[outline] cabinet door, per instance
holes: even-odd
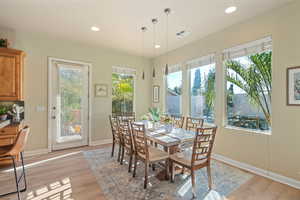
[[[21,79],[20,62],[20,56],[18,55],[0,54],[0,81],[1,79],[0,86],[0,100],[21,100],[21,88],[20,83]]]

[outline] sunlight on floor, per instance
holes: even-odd
[[[68,177],[58,181],[52,183],[47,186],[42,187],[34,191],[31,191],[27,193],[27,195],[26,200],[40,200],[44,199],[55,200],[73,200],[72,196],[71,198],[72,192],[72,188],[71,183],[69,178]]]
[[[207,191],[207,193],[203,199],[204,200],[229,200],[226,197],[220,194],[216,191],[214,190],[210,190],[212,191]],[[177,193],[178,193],[179,196],[183,197],[187,192],[191,192],[192,185],[191,183],[191,179],[189,178],[185,183],[185,184],[181,186]]]
[[[65,154],[51,158],[47,159],[32,163],[28,164],[25,165],[25,167],[26,169],[31,167],[46,163],[47,162],[63,158],[77,154],[81,153],[83,151],[77,151],[79,152],[74,152],[66,154]],[[13,168],[12,168],[5,170],[1,171],[1,173],[5,173],[12,172],[13,170]],[[18,170],[22,168],[21,167],[17,167]]]

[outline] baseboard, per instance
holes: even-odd
[[[108,144],[112,143],[112,139],[105,139],[101,140],[91,141],[90,146],[95,146],[99,145]]]
[[[44,149],[40,149],[32,150],[24,151],[24,157],[29,157],[33,156],[46,154],[49,153],[48,149],[46,148]]]
[[[253,173],[270,179],[276,181],[290,186],[295,188],[300,189],[300,181],[284,176],[279,174],[262,169],[242,162],[237,161],[221,155],[215,154],[213,154],[212,157],[213,158],[236,167]]]

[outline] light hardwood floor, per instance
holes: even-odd
[[[24,200],[39,200],[43,199],[58,200],[104,200],[105,198],[92,172],[82,154],[82,151],[98,148],[102,148],[105,146],[99,146],[95,147],[86,147],[54,152],[46,155],[38,156],[26,159],[26,164],[29,166],[26,171],[29,186],[27,192],[22,194]],[[256,175],[254,177],[231,194],[230,196],[226,197],[226,200],[300,200],[300,190],[290,187]],[[12,180],[8,181],[13,177],[2,171],[0,174],[0,194],[10,189],[14,189],[14,183]],[[0,199],[11,200],[16,199],[16,195],[11,195]]]

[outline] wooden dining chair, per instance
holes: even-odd
[[[124,156],[125,152],[129,157],[129,163],[128,172],[131,172],[132,167],[132,163],[134,152],[133,138],[132,137],[130,121],[120,121],[119,124],[119,132],[123,142],[122,143],[122,151],[120,164],[122,165],[123,164]]]
[[[197,128],[202,128],[204,123],[204,119],[200,118],[187,117],[186,120],[186,130],[192,131],[196,132],[197,130]]]
[[[197,132],[192,149],[186,149],[186,151],[170,155],[170,160],[172,168],[171,173],[171,180],[173,183],[175,174],[174,172],[175,168],[174,164],[179,165],[190,170],[191,171],[192,187],[193,197],[196,197],[196,189],[195,191],[196,182],[195,171],[202,168],[207,167],[208,181],[209,189],[212,190],[211,166],[210,168],[211,154],[216,134],[217,127],[213,127],[211,128],[197,128]]]
[[[110,115],[109,114],[109,119],[111,127],[112,136],[113,140],[112,147],[111,157],[113,157],[114,156],[115,146],[117,144],[119,145],[118,158],[117,157],[118,163],[120,160],[122,145],[123,142],[121,136],[120,138],[119,127],[118,120],[117,118]]]
[[[5,193],[7,194],[0,194],[0,198],[1,197],[8,195],[17,193],[18,200],[20,200],[20,192],[23,192],[27,190],[27,186],[25,170],[24,163],[23,153],[27,140],[29,133],[30,130],[28,126],[26,126],[19,132],[14,144],[13,145],[5,146],[0,148],[0,159],[4,159],[9,158],[13,161],[12,162],[14,170],[15,181],[16,187],[16,191]],[[16,163],[18,160],[18,156],[20,156],[21,163],[22,167],[22,172],[20,176],[18,178]],[[23,179],[24,184],[24,188],[20,190],[19,182]]]
[[[169,170],[169,155],[168,153],[150,146],[148,145],[147,136],[146,138],[145,128],[144,124],[140,124],[134,123],[132,124],[131,125],[132,129],[132,133],[134,141],[135,152],[134,161],[134,166],[133,177],[137,176],[136,175],[137,161],[139,160],[143,162],[144,162],[145,166],[144,189],[148,188],[147,187],[148,181],[148,173],[149,165],[151,165],[161,161],[165,161],[166,165],[166,169],[167,173],[166,174],[166,178],[168,178]]]
[[[122,113],[122,115],[118,116],[118,120],[121,121],[127,121],[133,123],[135,120],[135,113]]]
[[[183,116],[179,116],[173,115],[171,116],[172,124],[173,126],[177,128],[183,128],[184,123],[185,119],[185,117]]]

